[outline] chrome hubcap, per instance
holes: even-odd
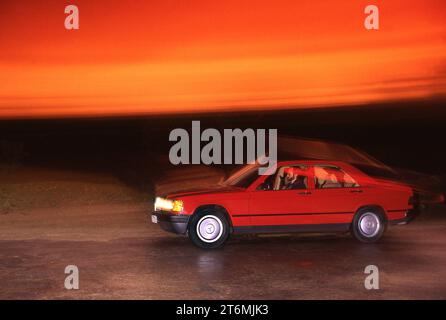
[[[199,221],[197,225],[197,234],[200,239],[205,242],[209,243],[217,241],[221,236],[223,232],[223,225],[221,221],[218,217],[212,215],[203,216]]]
[[[359,220],[359,229],[362,235],[366,236],[367,237],[373,237],[379,232],[380,228],[380,221],[377,215],[371,212],[368,212],[361,216]]]

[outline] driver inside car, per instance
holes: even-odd
[[[307,178],[306,173],[304,169],[289,167],[284,170],[284,173],[282,177],[281,175],[281,186],[280,190],[306,189],[307,187]]]

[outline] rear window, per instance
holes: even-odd
[[[353,178],[353,177],[340,168],[335,166],[329,166],[319,165],[314,167],[314,173],[315,185],[316,189],[342,188],[360,187],[359,185]]]
[[[395,179],[399,179],[399,177],[396,172],[392,171],[392,170],[380,167],[371,166],[359,164],[354,164],[354,166],[367,175],[373,177],[378,178]]]

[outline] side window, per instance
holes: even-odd
[[[284,166],[277,169],[276,174],[271,175],[267,177],[263,183],[257,187],[257,190],[272,190],[276,191],[281,190],[291,190],[308,189],[308,183],[309,171],[307,166],[301,165],[296,165],[294,166]]]
[[[300,165],[301,166],[285,166],[280,168],[277,173],[275,178],[274,185],[274,190],[289,190],[308,189],[308,177],[309,173],[308,167]]]
[[[314,173],[315,185],[316,189],[341,188],[359,187],[359,185],[351,176],[341,169],[337,167],[333,166],[325,166],[322,165],[314,167]]]
[[[256,190],[269,191],[275,190],[273,189],[275,178],[276,180],[277,173],[275,174],[269,175],[264,181],[264,182],[259,185]]]

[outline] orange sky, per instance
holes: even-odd
[[[306,107],[355,104],[402,99],[418,99],[446,93],[446,2],[442,0],[405,0],[367,1],[326,0],[322,1],[273,0],[201,0],[117,1],[113,0],[41,1],[26,0],[16,1],[1,0],[0,8],[0,118],[105,115],[201,111],[237,109]],[[364,9],[367,4],[379,5],[380,13],[380,31],[368,31],[363,27]],[[80,30],[70,31],[64,29],[64,6],[75,3],[80,9]]]

